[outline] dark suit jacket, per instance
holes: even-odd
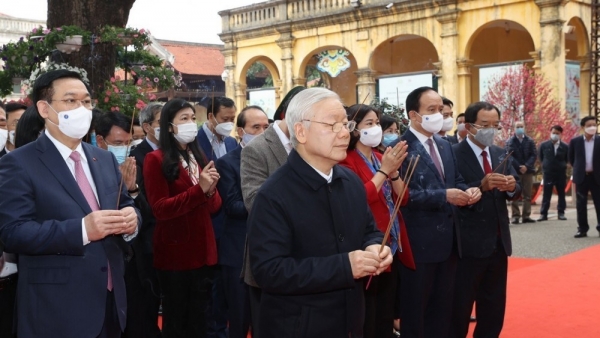
[[[492,169],[501,174],[514,176],[517,181],[516,188],[512,197],[505,192],[501,192],[497,189],[483,192],[480,201],[472,206],[459,208],[459,221],[462,253],[462,258],[482,258],[489,257],[497,246],[498,230],[506,254],[511,255],[512,251],[507,200],[513,200],[520,196],[521,188],[519,184],[519,178],[511,163],[507,163],[501,169],[497,169],[507,154],[504,149],[493,145],[489,150],[489,155],[492,162]],[[485,175],[482,167],[469,143],[465,141],[453,146],[458,166],[458,171],[470,187],[479,187]]]
[[[6,149],[2,149],[4,150],[0,151],[0,158],[1,158],[5,155],[7,154]]]
[[[457,208],[446,201],[446,189],[453,188],[464,190],[468,188],[456,167],[456,160],[450,144],[438,135],[433,136],[439,150],[445,173],[445,182],[440,178],[433,161],[424,147],[410,129],[400,138],[408,143],[408,155],[402,166],[402,172],[406,171],[411,158],[420,155],[420,159],[409,185],[409,203],[400,209],[404,218],[415,262],[422,263],[432,263],[443,262],[449,258],[452,250],[454,234],[460,230],[454,225],[458,223]],[[460,237],[457,236],[459,253],[460,255]]]
[[[570,141],[569,148],[569,162],[573,168],[573,182],[576,184],[580,184],[584,181],[586,173],[586,164],[585,153],[584,136],[579,136],[574,138]],[[600,184],[600,138],[597,134],[594,137],[594,145],[592,163],[593,169],[593,177],[597,184]]]
[[[291,151],[287,162],[267,180],[258,193],[248,220],[250,256],[252,270],[262,291],[260,304],[258,336],[262,338],[303,337],[362,337],[364,318],[364,290],[363,279],[354,280],[352,273],[348,253],[355,250],[363,249],[369,245],[382,243],[383,235],[377,228],[368,206],[363,184],[357,176],[344,166],[333,167],[332,183],[329,183],[305,162],[296,151]]]
[[[217,185],[220,194],[223,201],[222,208],[224,215],[223,232],[218,251],[218,258],[219,264],[228,266],[241,268],[243,264],[243,257],[246,235],[246,221],[248,216],[248,212],[244,204],[242,195],[240,179],[240,160],[242,147],[241,145],[216,161],[216,167],[221,177]]]
[[[144,164],[144,179],[147,198],[156,219],[156,224],[153,241],[154,259],[155,269],[177,271],[195,269],[217,263],[217,251],[214,233],[209,214],[216,212],[221,206],[221,199],[218,192],[208,199],[199,184],[194,185],[182,165],[179,165],[179,176],[174,182],[168,182],[163,173],[162,168],[163,153],[160,149],[147,154]]]
[[[445,138],[451,145],[457,144],[458,142],[457,136],[455,135],[446,135]]]
[[[38,337],[97,337],[103,327],[107,289],[107,262],[109,262],[112,275],[114,295],[121,329],[125,327],[126,300],[124,278],[124,262],[127,246],[122,236],[110,236],[83,246],[82,233],[82,219],[92,211],[64,160],[50,139],[44,133],[37,140],[11,152],[0,160],[0,238],[4,242],[6,251],[19,254],[19,280],[16,315],[18,336],[23,338]],[[100,207],[104,210],[116,209],[119,197],[119,209],[134,205],[124,186],[119,190],[121,175],[115,157],[106,151],[82,142],[83,147],[96,188]]]
[[[364,184],[367,196],[367,200],[379,230],[385,233],[390,220],[390,211],[388,207],[387,202],[382,189],[378,192],[376,186],[371,180],[374,176],[371,170],[359,154],[354,149],[347,152],[347,157],[339,164],[348,168],[358,175],[361,180]],[[398,251],[398,256],[403,264],[410,268],[415,269],[415,266],[411,249],[406,230],[406,227],[402,215],[399,210],[398,214],[400,229],[400,243],[402,248],[402,252]],[[409,192],[407,188],[405,195],[401,201],[401,205],[407,205]],[[374,150],[374,152],[381,162],[382,155]],[[394,204],[397,196],[393,193]]]
[[[551,140],[549,140],[542,143],[539,148],[539,159],[542,164],[543,174],[545,178],[556,178],[565,179],[568,159],[568,145],[561,141],[555,155],[554,145]]]
[[[203,151],[207,159],[207,163],[211,161],[216,161],[217,159],[213,152],[212,146],[203,128],[202,127],[198,129],[197,140]],[[218,210],[211,216],[215,236],[218,242],[221,236],[223,230],[223,226],[224,216],[222,210]],[[235,149],[238,145],[236,139],[229,136],[224,138],[224,141],[227,153]]]
[[[511,136],[506,144],[506,149],[507,153],[512,152],[512,162],[516,172],[520,174],[519,166],[524,165],[527,167],[526,173],[535,173],[535,164],[537,157],[537,152],[535,142],[529,136],[525,135],[523,136],[523,140],[520,142],[516,135]]]

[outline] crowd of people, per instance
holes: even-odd
[[[593,170],[600,158],[595,117],[581,119],[582,134],[568,144],[561,141],[562,126],[553,126],[539,151],[520,120],[505,148],[495,145],[498,130],[502,129],[500,109],[486,102],[474,102],[454,119],[453,102],[427,86],[414,89],[407,97],[405,107],[411,126],[401,135],[399,121],[364,103],[345,107],[337,94],[329,89],[295,87],[284,97],[271,122],[260,106],[247,106],[239,111],[232,99],[217,96],[207,107],[207,121],[198,129],[194,106],[181,98],[147,105],[134,120],[118,112],[105,113],[94,109],[90,92],[77,73],[66,70],[45,72],[34,83],[31,107],[12,102],[0,108],[0,323],[0,337],[107,337],[217,337],[222,338],[343,337],[466,338],[473,308],[476,312],[475,337],[499,337],[504,322],[507,282],[507,263],[512,251],[509,223],[531,223],[531,191],[536,159],[542,163],[544,192],[539,221],[547,221],[553,186],[558,190],[558,220],[565,220],[565,188],[567,164],[571,164],[577,193],[577,238],[588,236],[587,196],[590,191],[597,211],[600,206],[600,170]]]

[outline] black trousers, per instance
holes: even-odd
[[[249,331],[251,319],[250,318],[250,300],[248,290],[249,287],[240,276],[242,267],[232,267],[222,265],[221,270],[225,292],[225,296],[227,303],[229,323],[229,338],[246,338]]]
[[[398,273],[400,262],[394,255],[394,260],[392,264],[392,268],[390,272],[385,272],[377,276],[373,276],[369,288],[365,290],[365,313],[364,338],[393,338],[393,323],[395,316],[395,311],[394,311],[396,300],[395,294],[397,289]],[[369,277],[365,277],[364,285],[366,286]]]
[[[259,329],[259,322],[260,304],[262,292],[260,288],[252,286],[248,286],[249,290],[247,291],[249,292],[250,308],[252,332],[252,338],[260,338],[259,334],[260,330]]]
[[[558,196],[558,201],[557,208],[558,214],[564,214],[566,207],[565,191],[566,185],[566,180],[565,175],[556,177],[548,176],[549,177],[544,176],[543,194],[543,198],[541,206],[540,213],[543,216],[547,216],[554,187],[556,187],[557,192]]]
[[[202,338],[207,337],[206,316],[208,301],[210,295],[212,274],[212,267],[205,266],[197,269],[180,271],[170,271],[158,270],[158,275],[163,295],[162,303],[163,307],[163,329],[162,333],[164,338]]]
[[[496,249],[491,256],[484,258],[462,258],[458,260],[455,286],[454,290],[453,315],[451,331],[451,338],[465,338],[468,332],[471,312],[475,301],[477,302],[476,311],[477,322],[473,338],[498,338],[503,326],[506,304],[507,270],[507,256],[500,241],[498,241]]]
[[[157,282],[157,277],[151,278],[145,278],[151,273],[156,274],[156,270],[147,264],[144,265],[152,270],[146,271],[146,275],[142,274],[139,259],[142,257],[135,257],[127,263],[125,274],[125,282],[127,293],[127,323],[125,331],[123,335],[124,338],[135,338],[140,337],[157,338],[161,337],[161,332],[158,326],[158,314],[160,303],[160,288]]]
[[[457,263],[457,255],[454,249],[449,258],[443,262],[435,263],[423,263],[415,262],[416,270],[409,269],[401,264],[401,278],[402,282],[401,297],[401,338],[444,338],[449,336],[450,323],[452,316],[452,308],[454,285]]]
[[[14,274],[1,279],[0,284],[0,337],[17,337],[13,333],[14,316],[16,293],[17,290],[18,274]],[[1,250],[0,255],[2,255]]]
[[[227,324],[228,320],[227,315],[227,303],[225,297],[225,289],[224,287],[221,266],[219,265],[215,267],[214,274],[212,281],[212,285],[207,316],[208,333],[207,337],[212,338],[228,338],[228,329]]]
[[[120,327],[119,320],[114,297],[114,292],[107,290],[105,313],[104,323],[100,334],[97,338],[120,338],[122,333]]]
[[[600,226],[600,185],[595,180],[592,174],[587,174],[581,184],[576,184],[576,204],[577,214],[578,230],[582,232],[587,232],[590,227],[588,222],[587,199],[588,193],[591,192],[597,216],[597,226]]]

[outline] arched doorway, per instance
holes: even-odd
[[[472,60],[471,83],[471,96],[466,98],[468,103],[480,100],[480,72],[485,68],[489,72],[492,68],[512,63],[526,63],[533,67],[532,54],[535,50],[533,39],[527,29],[520,24],[516,22],[508,20],[497,20],[488,23],[479,28],[471,37],[467,45],[466,58]]]
[[[577,17],[572,17],[565,25],[564,34],[565,32],[566,68],[566,87],[565,106],[570,119],[577,125],[581,116],[585,116],[589,114],[589,89],[590,73],[588,57],[589,49],[589,42],[587,30],[581,19]]]
[[[350,51],[340,46],[325,46],[314,50],[307,54],[302,62],[298,73],[303,75],[303,83],[297,83],[295,84],[310,87],[318,86],[325,87],[337,93],[340,97],[345,105],[350,105],[356,103],[356,89],[357,77],[355,73],[358,68],[356,60]]]
[[[247,61],[241,71],[236,90],[236,100],[239,110],[247,105],[259,105],[271,119],[279,103],[281,82],[278,69],[274,62],[269,58],[265,56],[256,56]]]

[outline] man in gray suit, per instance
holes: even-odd
[[[287,125],[284,118],[287,107],[293,96],[306,88],[298,86],[292,89],[284,98],[274,115],[275,122],[263,133],[254,138],[252,142],[244,147],[241,154],[240,176],[241,180],[241,186],[244,203],[250,214],[254,199],[259,189],[266,180],[270,176],[286,162],[288,155],[293,148],[291,143]],[[244,256],[244,264],[242,268],[242,273],[245,283],[249,285],[251,319],[253,335],[258,332],[258,315],[261,292],[249,268],[249,260],[247,241]]]

